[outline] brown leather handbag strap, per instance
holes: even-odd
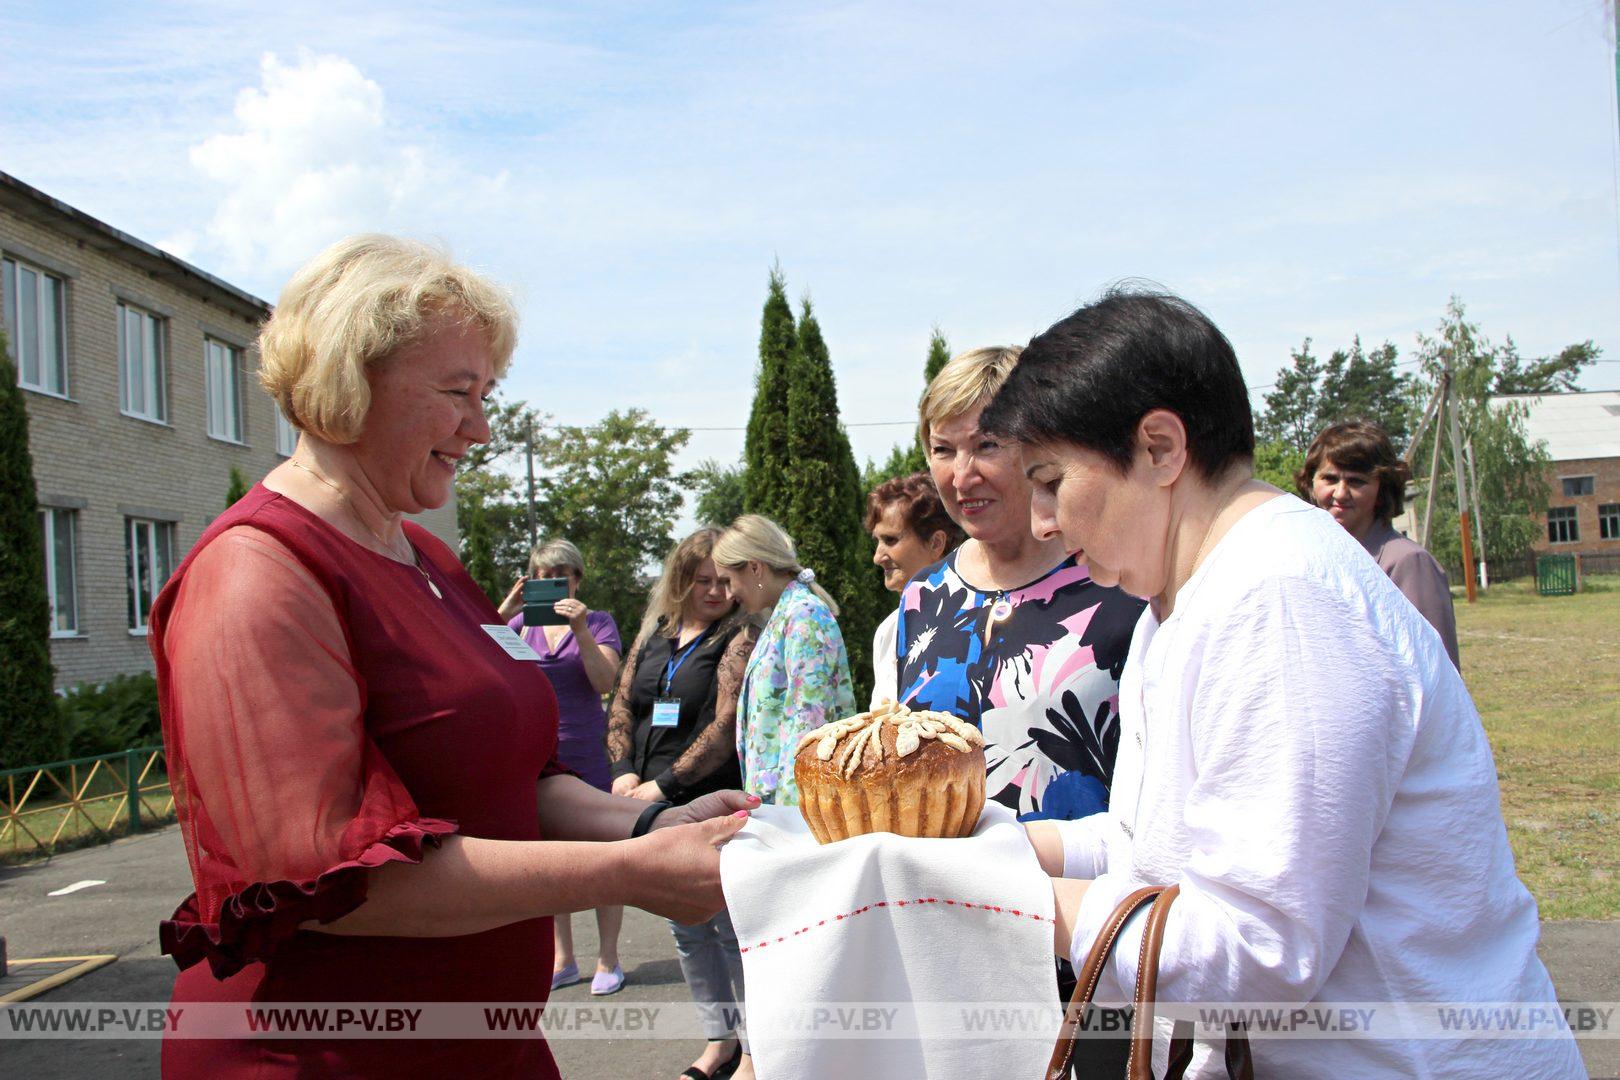
[[[1077,983],[1066,1009],[1063,1028],[1050,1060],[1046,1074],[1047,1080],[1064,1080],[1073,1059],[1075,1036],[1090,1005],[1104,966],[1112,953],[1119,935],[1127,921],[1144,906],[1153,902],[1162,891],[1162,887],[1150,886],[1138,889],[1121,900],[1097,935],[1080,970]]]
[[[1158,969],[1169,911],[1180,891],[1178,884],[1164,889],[1154,901],[1148,913],[1139,951],[1130,1051],[1127,1063],[1127,1080],[1152,1080],[1152,1048],[1154,1033],[1154,1003],[1156,999]]]
[[[1127,1066],[1127,1080],[1152,1080],[1153,1005],[1156,997],[1158,970],[1170,908],[1180,891],[1178,884],[1167,887],[1150,886],[1133,891],[1117,905],[1090,948],[1065,1013],[1064,1026],[1047,1068],[1046,1080],[1064,1080],[1072,1063],[1076,1034],[1091,1004],[1103,969],[1130,917],[1151,903],[1139,953],[1130,1050]],[[1242,1024],[1228,1025],[1224,1062],[1231,1080],[1254,1080],[1251,1048]],[[1166,1080],[1180,1080],[1192,1060],[1193,1026],[1188,1020],[1176,1021],[1169,1049]]]

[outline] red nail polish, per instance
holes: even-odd
[[[750,816],[747,810],[739,810],[732,815],[733,817],[746,819]]]

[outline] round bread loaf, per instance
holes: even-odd
[[[872,832],[885,831],[912,837],[960,837],[972,834],[985,804],[986,769],[981,732],[953,715],[936,712],[915,712],[889,701],[876,710],[831,723],[802,737],[795,759],[795,776],[800,794],[800,810],[820,844]]]

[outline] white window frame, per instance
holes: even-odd
[[[208,433],[211,438],[236,444],[245,444],[242,399],[242,349],[214,337],[205,337],[204,346]]]
[[[52,507],[41,507],[39,511],[44,547],[45,576],[51,619],[51,637],[58,638],[79,636],[77,544],[78,536],[77,511]],[[66,535],[65,547],[67,559],[65,585],[63,569],[57,558],[58,544],[64,531]],[[68,595],[64,598],[61,594],[65,589]]]
[[[147,634],[148,618],[153,601],[174,569],[174,523],[129,516],[126,520],[127,586],[127,600],[131,635]],[[147,572],[144,591],[141,572],[143,560]]]
[[[1565,498],[1589,497],[1595,493],[1595,476],[1590,474],[1560,477],[1562,493]],[[1571,490],[1572,484],[1578,487],[1584,486],[1587,490]]]
[[[0,290],[5,293],[3,314],[13,359],[17,368],[19,386],[38,393],[67,399],[69,391],[66,348],[66,279],[8,253],[0,262]],[[33,312],[23,310],[21,282],[24,274],[35,276]],[[55,356],[49,372],[44,352],[47,341]],[[41,329],[48,322],[51,333],[47,336]],[[25,343],[31,340],[32,348],[25,350]],[[50,283],[51,289],[43,288],[44,283]],[[54,303],[47,295],[54,294]]]
[[[282,457],[291,457],[295,452],[299,435],[298,431],[282,413],[278,407],[276,413],[276,453]]]
[[[121,299],[117,306],[117,341],[120,388],[120,411],[126,416],[161,424],[168,424],[167,391],[167,319],[163,316]],[[132,349],[133,339],[138,335],[141,347],[137,365]],[[130,333],[137,325],[141,332],[137,335]]]
[[[1548,530],[1548,539],[1550,544],[1570,544],[1579,542],[1578,510],[1573,507],[1555,507],[1549,509],[1547,514]]]
[[[1620,503],[1604,504],[1598,507],[1600,538],[1606,540],[1620,540]]]

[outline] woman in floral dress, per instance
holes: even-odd
[[[802,734],[856,711],[846,648],[836,619],[838,606],[815,581],[813,572],[799,565],[792,540],[776,523],[757,515],[745,515],[732,524],[714,546],[713,557],[718,572],[727,579],[733,596],[751,615],[768,617],[745,672],[738,708],[737,738],[745,789],[768,803],[793,806],[799,802],[792,761]]]

